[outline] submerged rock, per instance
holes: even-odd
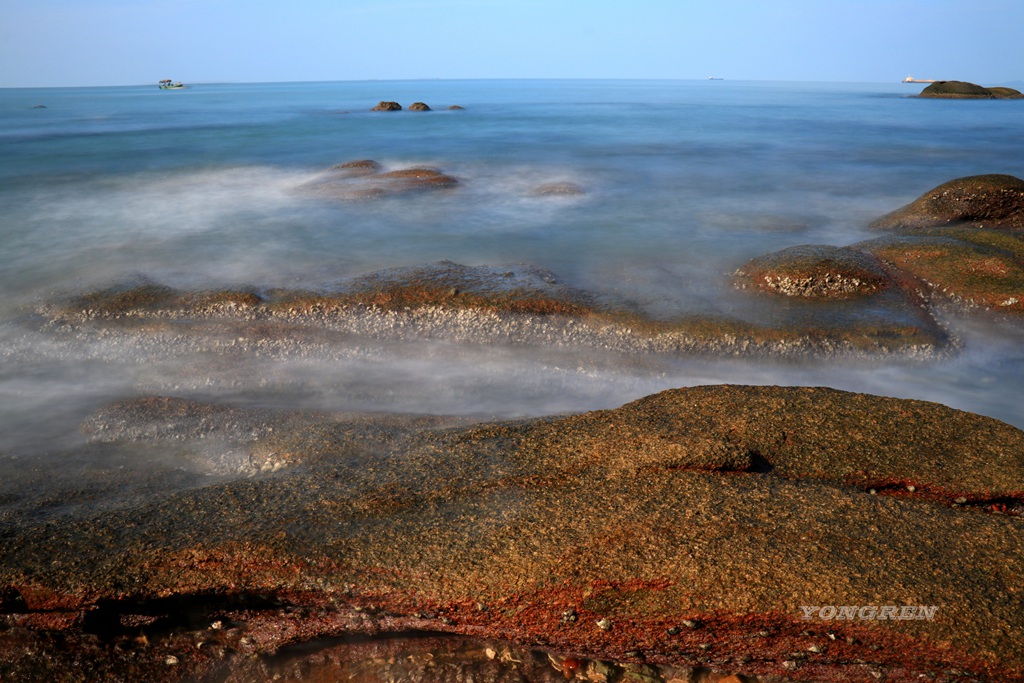
[[[873,222],[871,228],[889,230],[909,230],[944,226],[959,223],[963,223],[977,227],[1017,229],[1024,229],[1024,181],[1014,176],[999,174],[988,174],[959,178],[945,183],[927,192],[913,202]]]
[[[959,81],[937,81],[924,88],[918,97],[927,98],[970,99],[1017,99],[1023,97],[1022,93],[1014,89],[1002,87],[988,88],[972,83]]]
[[[556,182],[541,185],[533,189],[532,194],[535,196],[577,196],[585,194],[583,187],[575,183],[569,182]]]
[[[359,160],[335,166],[320,177],[302,186],[301,190],[318,196],[346,201],[384,198],[413,194],[428,190],[437,190],[455,188],[459,183],[458,179],[436,169],[417,167],[382,172],[382,166],[373,160]]]
[[[0,660],[9,670],[43,661],[30,651],[56,650],[53,633],[79,657],[117,669],[176,657],[175,681],[219,667],[213,648],[233,647],[245,654],[270,653],[290,644],[344,634],[425,631],[496,637],[579,654],[551,660],[574,675],[588,658],[622,665],[730,668],[754,675],[784,675],[798,667],[801,680],[865,680],[865,670],[897,683],[942,675],[948,680],[1016,680],[1024,675],[1024,605],[1005,596],[1024,592],[1024,541],[1016,511],[1024,510],[1024,432],[997,421],[931,403],[812,388],[712,386],[665,391],[618,408],[566,417],[399,431],[371,439],[334,418],[310,416],[310,423],[336,441],[300,468],[178,492],[111,509],[81,507],[54,525],[26,516],[6,520],[0,552],[0,594],[5,595]],[[884,606],[929,607],[930,618],[866,618],[823,616],[822,605]],[[162,629],[145,626],[175,613]],[[203,623],[194,634],[174,624]],[[96,646],[98,632],[111,646]]]
[[[878,259],[855,249],[825,245],[799,245],[750,260],[734,274],[736,287],[780,295],[816,299],[845,299],[871,295],[892,287],[895,282]]]
[[[89,443],[140,443],[159,444],[207,474],[230,474],[250,476],[279,470],[322,458],[327,454],[338,455],[347,449],[346,443],[357,433],[361,434],[363,448],[376,441],[386,441],[410,430],[458,424],[459,420],[451,418],[349,414],[340,416],[321,413],[284,412],[250,408],[240,408],[173,397],[144,397],[113,402],[93,413],[81,424],[81,431]]]

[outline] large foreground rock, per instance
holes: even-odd
[[[321,443],[316,453],[270,475],[173,491],[113,508],[83,504],[43,517],[14,514],[0,518],[0,669],[67,679],[85,667],[161,681],[222,672],[225,661],[273,652],[284,645],[342,633],[417,630],[483,635],[621,662],[675,664],[826,681],[1024,680],[1024,526],[1024,433],[1001,422],[932,404],[813,388],[711,386],[667,391],[618,408],[567,417],[453,427],[440,423],[381,427],[347,417],[313,418]],[[139,437],[122,422],[134,413],[159,426],[161,410],[182,420],[185,431],[212,431],[227,413],[167,400],[109,408],[87,423],[92,431],[111,424],[110,439]],[[842,619],[811,607],[846,606],[934,607],[933,619]],[[112,472],[100,472],[94,481],[74,482],[92,493],[120,485]]]

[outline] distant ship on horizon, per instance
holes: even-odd
[[[909,75],[901,82],[906,83],[932,83],[937,82],[933,79],[916,79]]]

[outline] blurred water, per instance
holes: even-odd
[[[869,237],[865,224],[947,179],[978,173],[1024,174],[1024,150],[1018,101],[953,102],[911,99],[917,87],[898,84],[820,84],[705,81],[418,81],[194,86],[182,91],[158,91],[156,87],[0,90],[0,288],[0,452],[37,453],[75,442],[77,421],[105,400],[148,392],[278,405],[512,416],[611,407],[663,388],[713,382],[813,384],[939,401],[1024,425],[1018,389],[1024,376],[1020,326],[955,320],[967,344],[963,355],[933,363],[844,363],[648,358],[527,348],[467,348],[441,343],[410,345],[361,342],[327,357],[239,359],[224,367],[208,361],[215,352],[131,348],[122,341],[57,341],[28,332],[22,317],[38,301],[140,274],[174,286],[319,286],[378,269],[447,259],[466,264],[528,263],[553,270],[568,284],[630,299],[659,317],[688,312],[736,313],[744,303],[727,289],[726,276],[751,256],[799,243],[848,244]],[[298,188],[335,163],[372,157],[389,168],[428,164],[460,178],[458,190],[371,202],[333,202],[301,193]],[[587,193],[578,197],[535,197],[532,188],[557,181],[577,182]],[[431,113],[368,111],[381,99],[431,104]]]

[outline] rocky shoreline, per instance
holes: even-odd
[[[106,407],[82,425],[88,439],[146,441],[186,459],[218,458],[225,443],[247,451],[253,477],[222,480],[103,510],[51,517],[5,516],[0,574],[3,596],[0,669],[55,680],[74,680],[82,657],[114,676],[141,670],[149,681],[199,678],[296,643],[346,634],[437,632],[506,640],[606,662],[699,668],[829,681],[912,681],[927,673],[939,680],[1019,680],[1024,671],[1021,544],[1020,514],[1024,509],[1024,433],[1003,423],[933,404],[810,388],[711,386],[665,392],[616,409],[562,418],[456,426],[439,418],[285,415],[163,398],[145,398]],[[802,606],[902,604],[938,606],[932,621],[804,620]],[[96,486],[122,487],[125,476],[107,470],[92,481],[66,482],[68,499]]]
[[[97,406],[81,423],[81,443],[53,461],[105,454],[89,467],[42,465],[12,470],[0,489],[0,679],[51,680],[297,680],[322,664],[330,674],[393,675],[398,639],[300,645],[356,635],[445,636],[430,648],[462,652],[450,676],[474,672],[485,680],[691,681],[698,680],[921,681],[1024,681],[1024,432],[999,421],[931,403],[816,388],[718,385],[666,391],[611,410],[510,421],[460,417],[291,410],[165,395],[122,397]],[[959,342],[942,324],[944,306],[1017,320],[1024,311],[1024,180],[992,175],[952,180],[874,224],[887,235],[860,244],[795,246],[742,263],[722,281],[758,303],[777,324],[712,316],[659,319],[611,293],[582,291],[530,266],[465,266],[449,262],[381,271],[316,290],[243,286],[204,291],[178,289],[143,279],[41,303],[21,323],[69,347],[102,342],[142,364],[156,353],[329,358],[355,341],[440,339],[459,344],[589,348],[624,354],[856,358],[900,357],[929,360],[956,352]],[[457,191],[462,181],[430,168],[397,174],[361,159],[332,169],[309,193],[324,200],[383,199],[422,189]],[[424,654],[405,654],[402,676],[430,679]],[[159,453],[163,471],[138,463],[142,452]],[[897,618],[904,606],[929,617]]]

